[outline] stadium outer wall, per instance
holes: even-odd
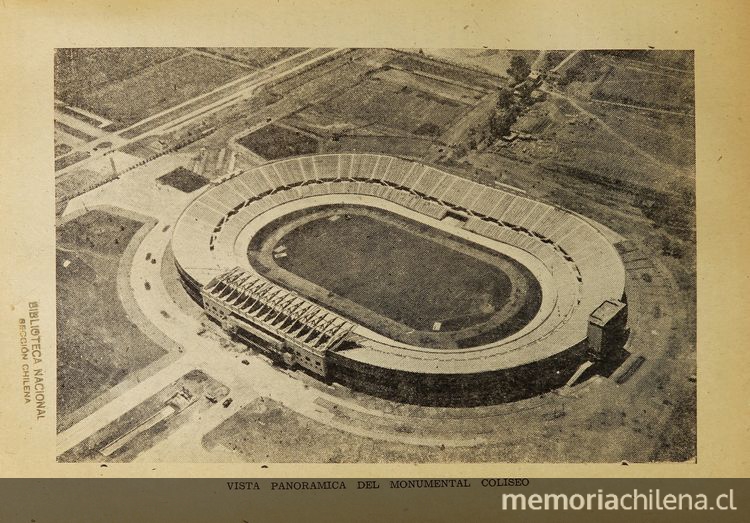
[[[353,390],[394,401],[433,407],[472,407],[512,402],[542,394],[563,386],[589,354],[586,341],[548,358],[512,368],[469,374],[427,374],[407,372],[368,365],[353,361],[335,353],[330,354],[329,372],[330,379]]]

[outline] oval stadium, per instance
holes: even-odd
[[[262,165],[229,178],[199,195],[183,212],[173,231],[172,245],[176,265],[186,290],[227,333],[284,366],[303,369],[326,383],[337,382],[358,391],[401,402],[437,406],[472,406],[512,401],[528,390],[545,391],[559,387],[587,359],[604,356],[624,336],[626,319],[625,268],[615,248],[594,223],[575,213],[511,192],[480,184],[427,165],[391,156],[368,154],[332,154],[296,157]]]

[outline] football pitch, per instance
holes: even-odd
[[[452,348],[484,343],[506,336],[529,321],[538,308],[541,297],[539,285],[527,269],[514,260],[451,234],[382,210],[353,206],[334,206],[295,213],[270,224],[250,246],[249,259],[259,261],[271,278],[374,330],[399,341],[438,348]]]

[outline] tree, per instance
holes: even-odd
[[[530,73],[531,69],[526,59],[522,56],[518,55],[514,55],[511,59],[510,66],[507,70],[508,74],[519,83],[526,79]]]
[[[667,236],[661,236],[661,242],[662,254],[673,257],[679,259],[683,257],[685,250],[683,246],[679,240],[671,238]]]
[[[558,83],[563,86],[567,85],[574,81],[585,81],[586,77],[583,71],[580,67],[572,66],[567,69]]]
[[[496,112],[491,116],[489,124],[491,136],[496,139],[510,134],[512,125],[515,121],[515,116],[513,112]]]
[[[498,92],[498,99],[496,104],[497,108],[502,109],[508,109],[513,103],[513,93],[511,89],[505,87],[501,87]]]
[[[476,149],[476,148],[478,144],[477,136],[478,132],[477,128],[473,127],[469,129],[468,134],[468,144],[467,144],[469,149],[472,150]]]

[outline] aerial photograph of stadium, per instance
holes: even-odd
[[[696,267],[694,59],[688,50],[502,50],[498,49],[121,47],[56,49],[54,60],[54,162],[56,213],[57,461],[68,463],[607,463],[696,462]]]

